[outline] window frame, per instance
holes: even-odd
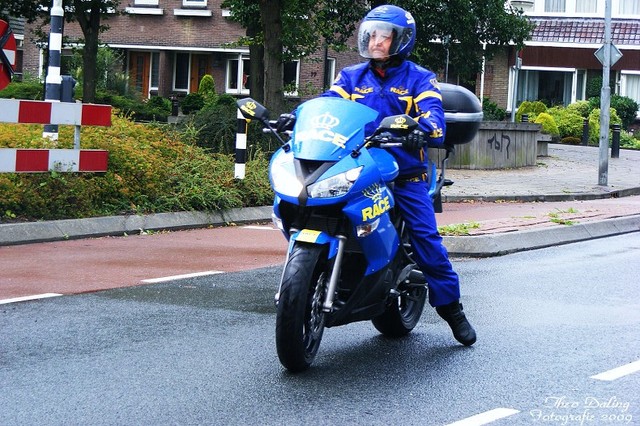
[[[245,61],[249,61],[249,56],[245,54],[239,54],[234,57],[230,56],[226,58],[225,65],[225,93],[233,95],[248,95],[250,92],[249,87],[245,88],[242,80],[242,76],[249,73],[244,73]],[[231,67],[233,62],[237,63],[237,71],[235,84],[235,88],[231,87],[231,74],[232,76]]]
[[[190,92],[190,83],[191,61],[191,52],[177,51],[174,54],[173,78],[172,81],[172,90],[175,92],[179,92],[187,94]],[[187,55],[186,78],[186,88],[178,88],[176,85],[178,77],[178,59],[179,55]]]
[[[189,7],[206,8],[209,1],[205,0],[182,0],[182,7]]]

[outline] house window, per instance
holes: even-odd
[[[621,95],[628,97],[640,104],[640,72],[633,72],[631,73],[623,72],[621,77],[621,88],[620,86]],[[640,110],[637,111],[637,115],[640,115]]]
[[[244,57],[240,57],[239,59],[231,59],[227,61],[227,67],[225,88],[227,93],[234,94],[249,94],[249,78],[250,62],[248,58]]]
[[[183,91],[187,92],[189,88],[189,80],[190,58],[190,53],[176,53],[175,67],[174,80],[174,91]]]
[[[336,58],[327,58],[326,60],[325,67],[324,86],[326,89],[330,88],[334,81],[336,70]]]
[[[225,87],[226,93],[235,94],[249,94],[250,70],[250,60],[244,56],[239,59],[229,59],[227,62],[227,67]],[[284,71],[283,84],[286,96],[297,96],[298,92],[299,78],[299,61],[292,61],[284,64]]]
[[[640,1],[636,0],[620,0],[619,5],[620,10],[620,14],[627,15],[640,15]]]
[[[297,96],[298,92],[299,80],[299,61],[292,61],[284,64],[284,72],[283,85],[285,89],[285,96]]]
[[[526,100],[531,101],[539,100],[543,102],[547,105],[568,105],[577,100],[583,98],[585,78],[585,70],[549,68],[541,69],[522,69],[519,74],[517,93],[517,105]]]
[[[559,12],[564,13],[566,10],[566,3],[565,5],[566,0],[545,0],[544,11],[547,12]]]
[[[159,60],[160,54],[157,52],[153,52],[151,58],[151,73],[150,90],[158,90],[159,82]]]
[[[597,0],[576,0],[576,13],[596,13],[597,11]]]
[[[207,0],[182,0],[182,3],[183,7],[206,7],[207,5]]]

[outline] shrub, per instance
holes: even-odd
[[[499,107],[496,103],[485,97],[482,105],[484,118],[483,116],[483,121],[503,121],[506,117],[506,110]]]
[[[602,86],[602,81],[603,81],[601,76],[595,76],[587,79],[586,94],[586,98],[600,97]]]
[[[516,122],[521,122],[522,118],[522,115],[527,114],[529,119],[529,121],[533,122],[539,113],[546,112],[547,108],[545,104],[540,101],[525,101],[520,104],[515,117]]]
[[[636,149],[640,149],[640,138],[632,136],[632,134],[622,130],[620,134],[620,148]]]
[[[203,108],[205,104],[204,98],[201,94],[197,93],[190,93],[185,96],[180,105],[182,112],[186,115],[197,112]]]
[[[632,99],[627,97],[616,95],[612,95],[610,101],[610,108],[614,109],[621,120],[620,124],[624,129],[628,129],[635,120],[639,105]],[[601,101],[599,97],[595,97],[588,100],[592,109],[600,108]]]
[[[136,121],[159,121],[166,122],[171,112],[171,104],[169,100],[161,97],[153,97],[148,100],[144,101],[137,95],[119,95],[112,92],[102,92],[96,93],[96,102],[99,103],[112,105],[117,110]]]
[[[0,98],[11,99],[40,100],[44,99],[44,84],[36,81],[28,81],[24,82],[12,82],[4,89],[0,91]]]
[[[592,110],[590,114],[589,119],[589,144],[599,145],[600,131],[600,108]],[[616,112],[613,108],[610,108],[610,124],[621,124],[621,121]],[[609,143],[611,140],[611,129],[609,132]]]
[[[216,103],[217,99],[217,95],[215,89],[215,83],[213,78],[210,74],[205,74],[202,78],[199,84],[198,88],[198,92],[203,98],[204,102],[204,106],[212,105]]]
[[[581,100],[573,103],[567,106],[567,109],[572,112],[574,112],[584,118],[588,118],[590,113],[593,108],[590,103],[590,102],[585,100]]]
[[[636,115],[640,107],[638,103],[631,98],[617,95],[613,95],[611,98],[611,104],[610,106],[616,110],[616,112],[620,118],[623,129],[628,129],[635,120],[636,119]]]
[[[581,144],[581,139],[576,137],[570,136],[560,139],[562,140],[559,141],[563,144],[577,145]]]
[[[533,123],[541,124],[543,132],[554,136],[558,136],[559,132],[558,127],[554,119],[550,114],[544,112],[537,115]]]
[[[553,117],[557,125],[560,138],[570,137],[581,138],[583,130],[583,118],[576,110],[558,106],[548,109],[547,113]]]
[[[224,154],[231,154],[235,152],[235,144],[237,128],[237,108],[235,98],[228,95],[220,95],[215,104],[207,106],[186,118],[178,126],[178,130],[185,138],[190,140],[198,146],[209,149],[214,152]],[[259,151],[269,155],[279,146],[272,136],[263,134],[261,124],[254,119],[248,127],[247,142],[248,155],[250,159],[252,154]]]

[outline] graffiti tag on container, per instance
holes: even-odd
[[[501,152],[505,152],[508,160],[509,157],[509,148],[511,144],[511,139],[509,135],[502,133],[500,138],[498,138],[496,132],[492,137],[487,140],[487,142],[491,148],[497,151]]]

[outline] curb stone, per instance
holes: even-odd
[[[511,232],[488,235],[464,236],[443,236],[443,242],[448,251],[450,256],[467,257],[487,257],[498,256],[521,251],[530,250],[623,234],[640,231],[640,215],[619,218],[607,219],[600,221],[581,223],[570,225],[560,225],[549,228]]]

